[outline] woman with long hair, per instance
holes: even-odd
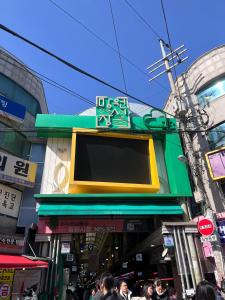
[[[196,288],[196,295],[195,299],[198,300],[216,300],[217,297],[216,296],[215,288],[212,284],[205,280],[199,283]]]
[[[151,300],[153,299],[154,287],[153,283],[146,283],[143,288],[143,297],[147,300]]]
[[[104,300],[120,300],[119,296],[118,295],[115,290],[114,279],[112,275],[110,273],[106,272],[107,273],[103,273],[100,278],[100,288],[103,295],[101,299]]]

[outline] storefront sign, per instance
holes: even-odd
[[[69,253],[69,254],[66,255],[66,261],[69,262],[73,262],[74,260],[74,255]]]
[[[37,166],[37,164],[31,162],[11,155],[7,153],[0,152],[0,180],[1,180],[14,183],[25,186],[32,187],[34,186],[36,174]]]
[[[113,220],[109,219],[84,219],[80,220],[72,218],[60,218],[56,219],[53,226],[50,218],[44,218],[44,217],[39,219],[38,228],[38,233],[54,234],[61,233],[89,233],[94,232],[98,233],[117,232],[123,232],[124,220],[118,219]]]
[[[23,299],[24,292],[30,293],[28,292],[30,291],[34,291],[36,295],[38,295],[40,287],[41,277],[41,270],[35,269],[28,269],[24,270],[17,270],[16,269],[14,278],[13,289],[12,300]]]
[[[202,243],[207,242],[212,242],[217,241],[217,236],[215,235],[211,235],[209,236],[204,236],[200,237]]]
[[[101,128],[122,129],[129,129],[130,127],[130,118],[129,111],[128,98],[126,97],[121,97],[113,98],[102,96],[97,96],[96,99],[96,128]]]
[[[18,122],[23,122],[24,118],[25,118],[26,108],[26,107],[22,105],[12,101],[3,96],[0,95],[0,113],[1,115],[11,119]]]
[[[218,231],[218,233],[220,237],[221,244],[225,244],[225,220],[221,221],[217,221]]]
[[[61,248],[61,252],[62,254],[66,254],[70,253],[70,243],[66,242],[63,242]]]
[[[173,236],[171,235],[165,235],[163,236],[164,242],[164,246],[167,247],[174,247],[174,243]]]
[[[6,235],[0,234],[0,253],[10,250],[16,250],[16,252],[14,251],[13,253],[20,253],[22,251],[24,244],[24,237],[17,237]]]
[[[149,232],[149,228],[151,225],[151,221],[149,220],[143,220],[136,219],[132,220],[125,220],[124,229],[125,232]]]
[[[5,215],[17,218],[18,216],[21,199],[22,193],[19,191],[10,187],[0,184],[0,213]]]
[[[0,269],[0,300],[10,300],[11,298],[11,293],[13,280],[14,274],[14,269]]]
[[[212,235],[215,229],[215,227],[213,221],[210,219],[205,218],[201,220],[198,223],[198,229],[199,233],[203,235],[204,236],[208,236]]]
[[[141,253],[137,253],[136,256],[136,261],[138,262],[142,262],[143,260],[143,254]]]

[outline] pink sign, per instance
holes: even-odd
[[[225,219],[225,212],[220,212],[222,213],[216,213],[216,216],[217,220]]]
[[[51,219],[47,217],[39,218],[38,227],[38,233],[52,234],[61,233],[59,234],[74,233],[89,233],[94,232],[98,233],[98,232],[102,233],[107,232],[123,232],[124,220],[120,219],[83,219],[67,218],[63,217],[61,218],[57,218],[56,224],[51,224]]]
[[[221,151],[214,153],[208,155],[209,162],[212,170],[213,176],[214,178],[221,177],[225,176],[225,150],[221,150]]]

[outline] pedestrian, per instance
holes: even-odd
[[[177,298],[177,294],[175,288],[171,287],[170,289],[169,287],[169,293],[168,291],[169,295],[169,299],[172,300],[176,300]]]
[[[155,290],[152,297],[153,299],[154,300],[169,300],[169,296],[167,287],[164,281],[160,280],[156,280],[155,285]]]
[[[119,296],[116,292],[115,290],[114,279],[112,275],[110,273],[106,272],[107,273],[103,273],[100,278],[100,285],[101,291],[103,295],[101,298],[101,300],[120,300]]]
[[[94,288],[92,289],[91,290],[89,300],[94,300],[95,298],[96,293],[96,289]]]
[[[216,294],[215,288],[212,284],[205,280],[203,280],[197,285],[196,290],[196,295],[195,299],[198,300],[215,300],[217,299]]]
[[[154,287],[153,283],[146,283],[143,288],[143,294],[144,300],[151,300],[153,299]]]
[[[101,280],[97,279],[95,287],[96,287],[96,293],[94,297],[94,300],[101,300],[102,295],[103,295],[100,288],[100,281]]]
[[[128,286],[126,282],[125,281],[121,281],[119,284],[119,293],[122,299],[123,300],[131,300],[132,296],[132,292],[128,289]]]

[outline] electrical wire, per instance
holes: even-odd
[[[116,28],[114,14],[113,15],[113,10],[111,2],[111,0],[109,0],[109,4],[112,18],[113,25],[115,36],[118,52],[118,54],[120,62],[121,69],[124,85],[124,87],[127,94],[127,88],[126,83],[124,70],[121,56],[120,51],[120,49],[118,39]]]
[[[131,9],[138,17],[151,31],[158,39],[161,39],[160,35],[159,35],[153,27],[144,19],[141,15],[128,1],[129,0],[124,0],[124,1]]]
[[[138,134],[142,133],[151,134],[165,134],[184,133],[186,132],[191,133],[199,133],[204,132],[202,133],[207,133],[207,131],[205,130],[177,129],[153,130],[155,129],[143,130],[138,130],[132,129],[128,132],[131,134]],[[0,127],[0,132],[41,132],[42,130],[46,132],[46,128],[38,128],[40,129],[32,128],[7,128],[1,129]],[[72,133],[71,128],[64,128],[60,129],[52,128],[47,128],[47,132],[56,133]],[[106,129],[102,130],[98,130],[98,132],[115,132],[115,130],[109,129]],[[216,132],[225,134],[225,131],[221,130],[216,131]],[[119,131],[117,130],[116,130],[117,132]],[[123,131],[122,131],[120,132],[125,132]]]
[[[171,54],[172,61],[174,66],[174,72],[177,85],[178,91],[179,96],[180,100],[182,99],[180,90],[178,80],[176,69],[175,63],[172,51],[172,45],[169,31],[167,19],[164,6],[163,1],[164,0],[161,0],[161,4],[163,15],[164,20],[166,28],[167,35],[168,39],[169,47]]]
[[[116,87],[102,79],[101,79],[90,73],[82,69],[62,58],[35,43],[12,30],[5,26],[1,24],[0,25],[0,29],[14,36],[32,46],[35,48],[59,61],[68,67],[79,73],[80,73],[87,77],[92,79],[108,87],[127,96],[128,97],[133,99],[139,102],[157,110],[163,112],[163,110],[147,103],[139,98],[136,97]],[[166,114],[173,116],[172,114],[168,113]]]
[[[62,6],[58,5],[55,1],[51,0],[48,1],[50,2],[61,11],[82,27],[90,34],[100,41],[101,42],[106,46],[118,54],[118,50],[113,47],[106,41],[101,37],[94,32],[93,30],[86,26],[86,25],[76,18],[69,12],[65,10]],[[128,63],[132,66],[138,71],[142,74],[149,78],[150,78],[150,75],[142,70],[140,67],[135,64],[128,58],[120,52],[120,56]],[[167,88],[163,85],[157,81],[154,81],[154,83],[161,87],[163,89],[167,91],[168,91],[168,88]]]
[[[78,93],[55,81],[33,69],[27,66],[22,67],[17,65],[12,62],[7,60],[2,57],[0,57],[0,60],[2,60],[10,64],[16,68],[23,70],[25,70],[27,69],[36,76],[36,77],[50,85],[51,85],[69,94],[74,97],[79,99],[91,105],[96,105],[95,102],[83,96]],[[10,57],[11,56],[4,52],[1,52],[6,56],[10,58]]]
[[[89,99],[84,97],[72,90],[55,81],[40,73],[33,69],[22,64],[23,65],[19,66],[10,61],[7,60],[0,56],[0,60],[4,61],[7,63],[11,64],[12,66],[22,70],[29,70],[29,72],[41,80],[47,83],[48,84],[53,86],[73,96],[74,97],[79,99],[85,102],[94,106],[96,106],[96,103],[93,101]],[[14,124],[12,123],[10,118],[6,115],[5,116],[13,127],[14,127]],[[2,52],[6,57],[11,58],[10,55],[5,52],[2,51]],[[150,108],[151,107],[148,107],[141,111],[144,111]],[[138,127],[141,129],[138,125],[137,127]],[[1,53],[1,49],[0,51]]]

